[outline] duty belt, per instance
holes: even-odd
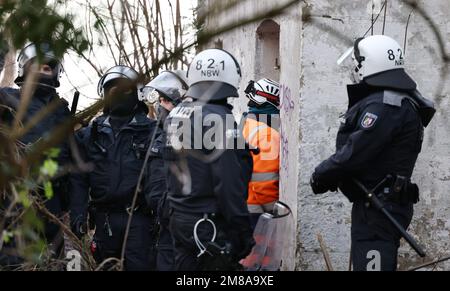
[[[408,202],[417,203],[419,200],[419,191],[417,185],[412,183],[409,178],[399,175],[388,175],[385,180],[387,181],[381,185],[374,191],[381,200],[399,203],[410,203]]]
[[[130,204],[130,206],[116,205],[97,205],[93,204],[95,205],[90,206],[90,208],[93,212],[104,213],[126,213],[130,215],[133,213],[140,211],[145,211],[146,207],[137,204],[133,210]]]

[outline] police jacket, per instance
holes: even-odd
[[[171,112],[166,123],[167,141],[168,148],[165,152],[165,159],[168,160],[170,172],[167,178],[168,184],[168,199],[172,208],[186,213],[202,214],[207,213],[215,213],[223,217],[225,221],[234,227],[241,226],[245,228],[249,226],[249,215],[246,202],[248,195],[248,184],[250,180],[252,171],[252,158],[238,129],[232,114],[231,106],[224,104],[205,104],[195,102],[191,103],[182,103]],[[215,140],[219,141],[214,145],[208,144],[207,140],[212,136],[215,131]],[[220,124],[217,129],[213,131],[213,124]],[[238,142],[241,146],[236,150]]]
[[[25,146],[33,144],[41,139],[45,139],[52,134],[52,130],[70,118],[70,113],[67,101],[59,97],[55,90],[49,90],[44,94],[36,92],[31,98],[26,112],[22,121],[24,125],[32,119],[35,115],[48,106],[51,102],[60,101],[60,103],[56,110],[49,114],[43,119],[27,131],[25,135],[20,138],[20,140]],[[20,90],[12,88],[0,88],[0,105],[2,105],[1,117],[3,122],[11,124],[13,120],[15,112],[20,103]],[[63,143],[59,146],[61,151],[59,158],[61,162],[67,163],[70,157],[68,145],[67,143]]]
[[[86,217],[89,201],[92,206],[112,211],[122,211],[131,206],[134,195],[147,152],[150,146],[151,155],[145,170],[144,176],[138,196],[138,204],[139,208],[150,207],[153,211],[157,206],[158,202],[165,189],[164,174],[162,170],[163,166],[163,161],[160,155],[160,147],[151,138],[158,138],[160,132],[155,120],[151,120],[142,112],[136,114],[130,122],[115,133],[109,121],[110,117],[106,115],[99,117],[93,121],[91,125],[80,130],[76,134],[76,141],[81,155],[84,161],[91,164],[92,168],[88,171],[73,173],[71,177],[71,189],[70,193],[71,203],[71,215],[72,223]]]
[[[418,108],[408,92],[395,91],[381,88],[371,87],[362,83],[362,84],[348,86],[349,100],[349,107],[337,135],[336,144],[336,153],[316,167],[315,177],[320,183],[329,185],[331,189],[339,186],[345,195],[355,201],[355,189],[352,185],[351,178],[357,178],[369,188],[374,187],[388,175],[399,175],[410,178],[422,146],[424,127],[418,112]]]
[[[14,119],[14,113],[17,109],[19,105],[20,99],[20,92],[18,89],[5,87],[6,88],[0,88],[0,121],[4,124],[11,125]]]
[[[60,102],[56,109],[28,130],[19,140],[25,148],[29,147],[38,141],[50,137],[54,129],[68,121],[70,114],[67,101],[59,97],[55,90],[48,89],[41,91],[37,89],[31,98],[22,123],[25,125],[34,117],[48,106],[52,102]],[[0,88],[0,118],[2,123],[11,125],[14,120],[15,113],[20,103],[20,90],[12,88]],[[52,213],[57,214],[67,209],[67,181],[63,178],[53,182],[55,197],[48,202],[47,206]],[[70,150],[67,142],[63,142],[56,147],[60,150],[57,161],[61,168],[70,164]]]

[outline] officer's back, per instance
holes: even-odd
[[[184,102],[171,111],[167,123],[167,142],[166,159],[169,163],[168,195],[172,212],[170,222],[170,229],[174,239],[175,269],[180,271],[195,270],[235,270],[238,266],[238,262],[250,252],[253,242],[248,210],[246,205],[248,186],[252,170],[251,154],[245,148],[244,142],[241,149],[237,148],[239,136],[236,123],[232,114],[231,107],[227,102],[227,98],[240,96],[237,91],[241,77],[240,66],[231,54],[222,50],[213,49],[204,51],[197,55],[190,66],[188,73],[189,89],[185,96],[193,98],[194,102]]]
[[[186,184],[175,175],[170,175],[168,184],[170,193],[170,200],[173,207],[181,209],[184,211],[198,213],[210,213],[217,212],[219,208],[217,197],[215,195],[217,183],[222,183],[229,173],[224,170],[230,167],[235,167],[240,165],[236,162],[235,153],[230,149],[226,150],[226,140],[221,139],[223,148],[214,148],[204,142],[205,134],[210,130],[214,130],[213,126],[203,125],[203,121],[210,116],[214,115],[219,118],[226,125],[226,116],[232,116],[231,106],[224,104],[205,104],[194,102],[192,103],[182,103],[174,110],[170,116],[170,120],[172,123],[178,118],[190,113],[189,119],[192,135],[187,145],[185,141],[183,142],[186,162],[192,180],[187,194]],[[220,164],[224,172],[220,173],[216,171],[216,164]],[[233,184],[229,185],[230,188],[241,181],[233,181]],[[217,132],[217,135],[224,134],[223,130],[222,132]],[[196,126],[200,124],[200,129]],[[195,148],[196,145],[201,147]]]

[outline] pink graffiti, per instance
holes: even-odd
[[[280,129],[281,148],[281,168],[286,171],[285,172],[287,175],[289,168],[289,141],[286,133],[284,132],[283,127],[282,125]]]
[[[289,86],[282,84],[280,87],[281,111],[285,116],[289,116],[295,107],[295,103],[293,99],[292,92]],[[285,172],[288,176],[289,168],[289,142],[287,133],[285,131],[282,125],[280,130],[281,148],[281,167]]]
[[[281,105],[281,110],[286,113],[287,113],[293,110],[295,106],[294,100],[292,98],[292,92],[290,88],[286,85],[282,84],[280,87],[281,92],[280,93]]]

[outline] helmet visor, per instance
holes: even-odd
[[[158,91],[151,87],[147,86],[142,89],[142,92],[144,100],[145,100],[151,104],[154,104],[158,102],[159,100],[160,95],[158,92]]]
[[[24,66],[29,62],[37,57],[38,55],[37,49],[35,44],[30,44],[24,48],[19,54],[17,61],[18,61],[19,66]],[[43,47],[41,47],[43,60],[43,63],[47,63],[53,61],[60,62],[60,61],[55,55],[47,46],[43,45]]]
[[[101,78],[98,84],[97,90],[99,95],[103,97],[104,90],[106,85],[110,82],[115,80],[126,79],[130,81],[134,82],[138,81],[139,76],[137,72],[133,69],[125,66],[115,66],[107,71],[105,75]],[[142,88],[142,84],[139,83],[135,85],[138,92],[141,92]]]
[[[160,91],[164,93],[165,92],[170,88],[171,89],[177,89],[180,93],[181,97],[182,96],[186,93],[186,88],[181,79],[175,74],[171,72],[167,71],[165,71],[160,74],[146,86]]]

